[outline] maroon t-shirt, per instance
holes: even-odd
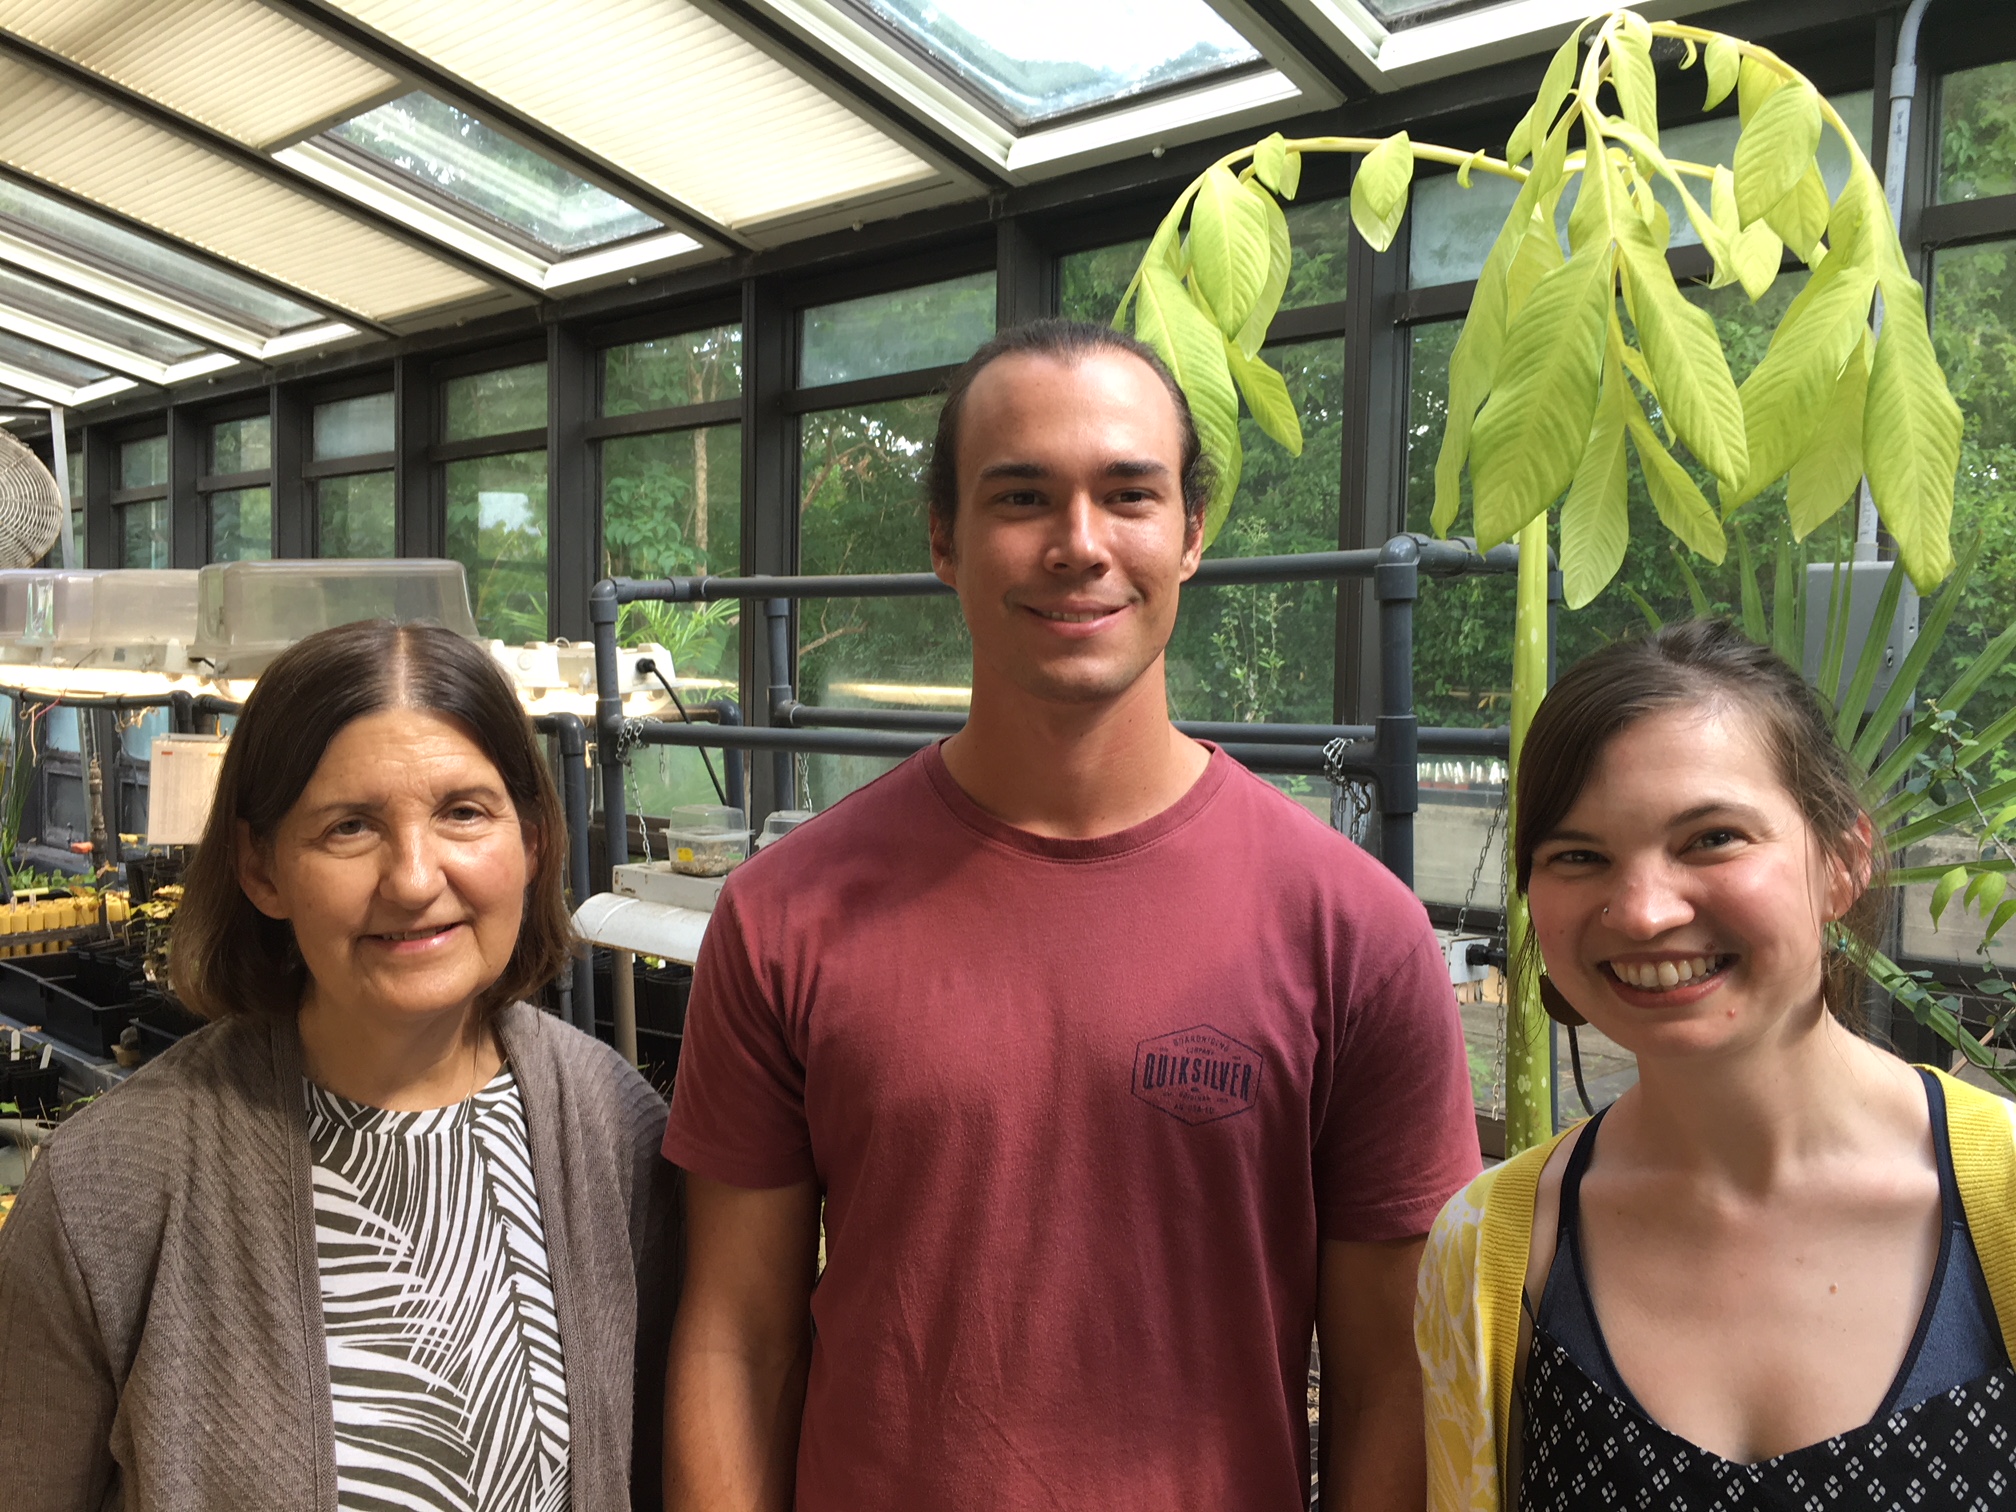
[[[1383,1241],[1425,1233],[1444,1201],[1480,1169],[1466,1059],[1447,969],[1419,902],[1380,864],[1220,752],[1179,802],[1144,824],[1092,841],[1035,837],[988,816],[956,786],[934,746],[753,858],[726,886],[701,953],[663,1153],[694,1173],[752,1189],[816,1179],[826,1192],[827,1266],[812,1298],[816,1332],[798,1461],[797,1506],[807,1512],[909,1508],[1285,1511],[1302,1507],[1307,1465],[1306,1372],[1322,1240]]]

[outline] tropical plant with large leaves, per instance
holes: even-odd
[[[1434,528],[1446,535],[1463,513],[1465,474],[1478,543],[1519,542],[1512,723],[1513,769],[1545,684],[1548,518],[1559,507],[1558,554],[1570,608],[1586,605],[1614,578],[1629,546],[1628,464],[1635,453],[1660,520],[1680,543],[1714,563],[1726,557],[1730,516],[1784,477],[1790,533],[1801,540],[1842,506],[1864,480],[1910,578],[1928,592],[1951,573],[1950,524],[1962,422],[1931,348],[1922,289],[1912,276],[1879,182],[1849,128],[1806,77],[1765,48],[1721,33],[1617,10],[1585,22],[1559,49],[1501,158],[1391,137],[1269,138],[1218,160],[1183,191],[1156,231],[1114,318],[1161,353],[1188,397],[1218,479],[1206,513],[1207,541],[1223,525],[1241,477],[1240,402],[1266,436],[1297,452],[1301,425],[1283,380],[1259,355],[1287,282],[1293,247],[1281,201],[1295,197],[1306,153],[1359,154],[1349,202],[1357,231],[1382,250],[1399,228],[1418,161],[1512,178],[1520,191],[1489,253],[1451,362],[1447,421],[1436,473]],[[1664,186],[1713,260],[1712,287],[1740,285],[1754,301],[1773,284],[1788,254],[1812,271],[1755,370],[1738,386],[1710,318],[1682,294],[1667,258],[1673,224],[1655,186]],[[1659,62],[1664,54],[1705,78],[1704,110],[1735,96],[1741,127],[1732,163],[1703,165],[1666,156],[1659,143]],[[1508,1141],[1517,1149],[1545,1137],[1551,1075],[1536,1001],[1523,994],[1508,1006],[1519,1052],[1508,1067]],[[1832,133],[1847,154],[1847,180],[1831,195],[1818,165],[1822,135]],[[1508,920],[1515,944],[1527,926],[1516,897]],[[1871,311],[1879,297],[1891,315],[1872,336]],[[1681,459],[1688,457],[1713,480],[1705,489]]]

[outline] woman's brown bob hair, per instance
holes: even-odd
[[[1862,893],[1839,921],[1842,948],[1823,948],[1823,997],[1830,1012],[1848,1028],[1867,1032],[1860,996],[1867,953],[1876,943],[1886,885],[1882,846],[1865,849],[1854,832],[1867,810],[1858,779],[1814,690],[1780,656],[1754,643],[1726,619],[1701,619],[1674,624],[1642,639],[1618,643],[1587,657],[1558,680],[1537,711],[1523,748],[1516,791],[1515,876],[1518,893],[1527,893],[1537,847],[1559,827],[1580,795],[1604,749],[1620,732],[1649,715],[1678,707],[1739,709],[1747,715],[1824,854],[1866,880]],[[1535,935],[1531,931],[1514,972],[1530,980],[1541,968]]]
[[[243,1013],[289,1013],[298,1008],[308,977],[289,924],[261,914],[239,886],[237,852],[241,820],[262,847],[298,800],[337,734],[357,718],[399,708],[456,720],[496,767],[535,853],[517,945],[502,975],[478,999],[484,1013],[536,991],[555,977],[568,959],[574,936],[564,897],[566,834],[562,809],[526,716],[509,682],[483,647],[443,628],[362,621],[314,634],[282,654],[259,679],[231,738],[202,842],[188,869],[170,947],[174,991],[190,1009],[212,1019]]]

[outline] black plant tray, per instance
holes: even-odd
[[[140,954],[109,942],[76,945],[69,953],[74,963],[75,981],[70,985],[77,994],[101,1006],[131,1004],[142,996],[148,986]]]
[[[51,1118],[63,1101],[60,1089],[60,1067],[53,1061],[46,1069],[40,1066],[40,1051],[12,1060],[0,1056],[0,1103],[13,1103],[19,1108],[21,1116],[32,1118]]]
[[[59,952],[45,955],[0,959],[0,1013],[25,1024],[38,1025],[43,1022],[42,986],[49,980],[56,979],[66,982],[73,976],[74,964],[69,952]]]
[[[109,1006],[96,1004],[72,990],[70,978],[44,980],[41,985],[42,1002],[41,1021],[46,1033],[91,1055],[109,1059],[120,1036],[134,1018],[136,1007],[130,1002]]]
[[[139,1010],[133,1022],[139,1033],[144,1051],[149,1058],[167,1049],[187,1035],[204,1026],[205,1020],[185,1008],[176,1000],[157,989],[148,989],[133,1004]]]

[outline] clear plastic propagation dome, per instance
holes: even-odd
[[[436,624],[466,636],[476,635],[463,567],[456,561],[425,559],[369,560],[236,561],[200,568],[200,624],[192,654],[218,676],[255,677],[285,649],[317,631],[361,620]]]
[[[39,648],[46,663],[82,667],[187,670],[187,653],[197,631],[197,570],[132,569],[128,570],[46,572],[29,583],[21,644]]]
[[[21,663],[39,661],[40,648],[20,644],[27,627],[31,584],[50,575],[47,569],[0,570],[0,663]]]

